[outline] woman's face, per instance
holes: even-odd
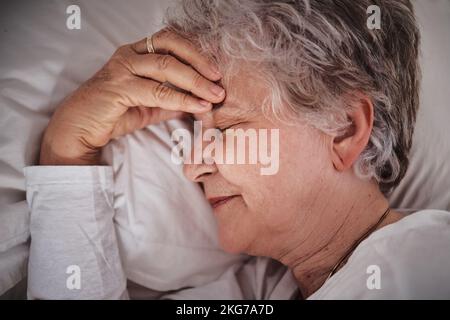
[[[188,178],[203,185],[206,198],[211,202],[218,223],[220,244],[228,252],[268,256],[272,256],[284,250],[288,250],[293,237],[298,240],[312,232],[320,221],[320,216],[308,215],[308,212],[315,211],[326,201],[327,177],[333,170],[332,164],[329,160],[329,148],[326,137],[323,133],[304,124],[288,125],[267,118],[263,115],[261,105],[268,91],[261,83],[254,80],[246,72],[242,71],[233,77],[226,89],[227,95],[223,106],[206,115],[196,118],[202,121],[203,128],[227,128],[248,130],[271,129],[279,129],[279,168],[274,175],[261,175],[261,164],[193,164],[185,165],[185,172]],[[248,142],[245,146],[247,153],[249,146]],[[272,147],[268,145],[269,153]]]

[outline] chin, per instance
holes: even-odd
[[[232,254],[242,254],[247,252],[247,246],[246,242],[242,238],[242,234],[241,236],[234,231],[229,228],[225,228],[224,226],[219,226],[219,243],[221,248],[226,252]]]

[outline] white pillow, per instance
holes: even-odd
[[[422,70],[422,85],[420,97],[420,104],[408,169],[404,178],[389,198],[390,202],[393,207],[408,209],[415,211],[422,209],[440,209],[450,211],[450,76],[450,43],[449,39],[450,23],[450,1],[440,0],[442,1],[413,1],[422,38],[421,53],[420,59]]]
[[[118,46],[138,40],[161,29],[162,16],[169,2],[138,0],[131,3],[115,0],[111,1],[78,1],[81,11],[81,30],[70,30],[66,28],[66,9],[73,1],[48,2],[20,4],[7,10],[3,20],[0,74],[0,81],[2,86],[0,116],[2,127],[1,137],[0,188],[0,252],[9,252],[0,256],[0,295],[21,279],[27,257],[23,253],[14,260],[5,258],[16,252],[15,247],[26,242],[29,237],[29,213],[25,202],[23,168],[36,162],[42,133],[45,128],[52,111],[62,99],[103,65]],[[116,221],[122,256],[127,275],[133,281],[157,290],[169,290],[183,287],[200,285],[219,277],[225,268],[238,260],[239,256],[226,254],[218,247],[213,216],[206,200],[202,197],[198,186],[182,178],[181,168],[172,165],[163,155],[169,151],[169,138],[166,126],[162,125],[138,132],[115,142],[109,148],[115,149],[114,163],[117,174],[119,194],[116,203],[117,210]],[[138,156],[144,157],[141,165],[151,165],[154,171],[145,172],[143,189],[131,194],[123,182],[127,178],[139,180],[135,184],[140,185],[139,177],[127,175],[126,170],[131,170],[129,163]],[[137,151],[130,155],[126,149],[122,155],[118,150],[127,144]],[[20,272],[11,272],[13,261]],[[119,168],[119,158],[127,160]]]
[[[121,254],[127,275],[130,280],[147,287],[161,291],[173,290],[181,288],[198,286],[217,279],[230,265],[238,261],[241,257],[224,253],[219,247],[216,224],[211,208],[198,185],[183,177],[182,166],[174,164],[171,160],[171,151],[174,144],[169,132],[184,125],[180,120],[172,120],[165,123],[149,127],[118,139],[109,144],[103,151],[104,159],[113,166],[115,174],[115,218],[116,230],[121,248]]]
[[[8,258],[29,238],[28,223],[29,216],[25,198],[25,186],[22,170],[24,166],[36,163],[42,133],[53,110],[62,98],[91,76],[108,58],[119,45],[137,40],[158,30],[164,10],[170,4],[165,1],[137,0],[130,2],[118,0],[98,1],[81,0],[76,2],[81,7],[81,30],[67,30],[66,25],[66,8],[74,1],[9,2],[3,6],[0,22],[0,125],[0,253],[0,294],[18,282],[24,274],[25,255],[21,252],[17,259]],[[172,287],[207,280],[214,276],[212,270],[219,271],[236,257],[230,256],[230,260],[218,253],[213,232],[215,226],[208,213],[204,200],[199,199],[198,189],[184,180],[178,168],[173,168],[159,158],[167,147],[167,133],[162,125],[130,136],[114,143],[110,148],[120,148],[128,143],[141,150],[149,142],[156,152],[149,154],[149,160],[163,170],[174,181],[152,176],[166,189],[160,189],[155,185],[150,191],[159,192],[160,199],[167,197],[167,201],[154,203],[147,199],[149,208],[163,207],[163,211],[144,211],[142,220],[147,223],[152,219],[167,227],[163,233],[159,229],[143,238],[132,235],[136,251],[125,250],[133,247],[126,239],[126,217],[120,209],[116,218],[126,266],[135,266],[135,270],[127,269],[131,278],[162,288]],[[423,92],[410,166],[405,179],[389,200],[395,206],[419,209],[430,208],[450,210],[449,145],[450,128],[446,122],[450,119],[448,100],[450,79],[448,30],[450,30],[450,1],[417,1],[417,13],[422,27],[423,43]],[[193,243],[192,247],[184,252],[183,263],[189,262],[187,269],[177,267],[177,274],[164,280],[159,275],[165,275],[161,267],[165,263],[174,264],[180,261],[179,250],[174,248],[184,240]],[[172,246],[170,250],[164,249],[153,270],[145,267],[155,256],[156,240],[148,252],[144,250],[146,244],[159,236]],[[211,261],[202,253],[194,252],[203,239],[212,253],[210,257],[218,261]],[[197,208],[191,214],[195,219],[186,219],[180,208]],[[142,145],[137,139],[151,136],[162,138],[159,145],[146,138]],[[181,190],[191,197],[180,196],[181,201],[173,201],[172,194],[180,194]],[[138,232],[135,227],[140,224],[130,224],[129,231]],[[132,211],[128,211],[130,221],[135,218]],[[12,260],[20,272],[13,272]],[[204,274],[203,279],[191,276]],[[199,202],[192,206],[192,198]],[[164,211],[168,211],[166,225]]]

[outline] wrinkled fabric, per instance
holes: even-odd
[[[29,298],[48,299],[74,298],[79,299],[159,298],[176,299],[294,299],[300,297],[296,282],[291,272],[279,263],[267,258],[255,257],[233,264],[218,278],[204,285],[167,292],[132,285],[127,292],[126,279],[120,257],[113,220],[113,172],[110,166],[66,166],[48,167],[25,167],[27,186],[27,199],[31,212],[30,230],[32,237],[29,265]],[[411,299],[450,298],[450,212],[436,210],[423,210],[407,216],[395,223],[384,227],[375,232],[360,244],[343,267],[309,298],[314,299]],[[76,265],[80,267],[81,289],[69,289],[67,285],[67,267]],[[371,281],[374,265],[379,272],[379,283]],[[153,260],[157,261],[159,257],[155,255]]]
[[[298,295],[295,279],[290,272],[282,265],[268,258],[252,258],[244,262],[237,262],[228,267],[218,278],[196,288],[183,288],[165,293],[153,288],[147,288],[142,295],[142,285],[139,292],[126,292],[126,278],[121,262],[113,219],[114,214],[113,201],[113,172],[110,166],[71,166],[39,167],[25,167],[25,174],[27,182],[27,198],[31,213],[30,231],[32,236],[28,269],[28,298],[33,299],[118,299],[136,296],[142,298],[195,299],[290,299]],[[80,289],[72,289],[66,284],[73,274],[70,268],[74,266],[79,267],[81,282]],[[200,266],[207,261],[198,260],[194,262]],[[156,253],[153,258],[157,266],[159,257]]]
[[[386,226],[375,232],[358,246],[342,269],[327,281],[310,299],[450,299],[450,213],[446,211],[434,210],[423,210],[405,217],[395,223]]]

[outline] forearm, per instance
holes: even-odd
[[[31,213],[30,227],[31,239],[30,256],[28,270],[28,298],[35,299],[115,299],[126,297],[126,280],[121,264],[113,222],[113,176],[111,167],[91,166],[41,166],[37,167],[28,167],[24,170],[27,183],[27,199]]]

